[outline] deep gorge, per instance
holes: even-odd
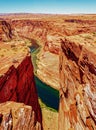
[[[36,86],[38,93],[38,95],[40,98],[47,106],[52,108],[58,111],[59,107],[59,91],[53,88],[45,83],[43,83],[37,76],[39,75],[36,75],[37,64],[36,66],[37,55],[39,52],[41,47],[40,46],[40,45],[35,42],[30,48],[31,52],[32,60],[32,64],[33,62],[34,68],[35,80]]]
[[[88,15],[76,16],[59,16],[51,17],[51,16],[46,19],[46,14],[43,18],[38,19],[33,20],[23,19],[9,19],[9,23],[7,27],[6,24],[2,24],[2,19],[0,24],[1,34],[1,40],[0,49],[1,53],[4,52],[4,55],[0,54],[1,58],[0,67],[1,67],[0,74],[0,91],[1,95],[0,100],[1,103],[6,102],[5,104],[1,104],[0,115],[0,120],[2,125],[2,119],[7,119],[6,121],[10,122],[11,118],[14,124],[13,119],[14,115],[12,115],[11,108],[15,103],[12,102],[8,103],[9,100],[21,102],[33,107],[23,106],[26,110],[22,112],[22,104],[20,104],[19,111],[17,113],[22,113],[22,116],[20,118],[21,120],[25,119],[23,115],[24,115],[28,118],[27,110],[33,122],[33,125],[31,121],[31,127],[27,126],[29,129],[34,128],[31,130],[42,130],[40,129],[49,130],[96,130],[96,20],[92,20],[93,16]],[[8,113],[8,118],[5,113],[4,118],[2,118],[4,113],[3,109]],[[20,126],[21,121],[17,126],[23,128],[23,125]],[[8,111],[5,108],[9,105]],[[24,124],[24,130],[26,130],[26,126]],[[11,35],[9,35],[10,31],[12,29]],[[9,53],[7,52],[11,52],[11,57]],[[18,60],[20,56],[21,60]],[[41,105],[41,111],[39,105]],[[43,122],[43,128],[41,127]],[[36,94],[38,90],[38,95]],[[58,95],[60,91],[60,96]],[[40,114],[42,110],[42,115]],[[4,29],[1,27],[4,26]],[[28,49],[30,46],[30,50]],[[29,122],[30,125],[30,119]],[[5,54],[6,53],[6,58]]]

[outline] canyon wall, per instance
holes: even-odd
[[[18,103],[10,101],[3,103],[0,104],[0,130],[41,130],[41,125],[38,121],[37,123],[35,113],[33,110],[31,106],[26,105],[22,103]]]
[[[69,36],[83,33],[90,32],[95,32],[96,30],[95,25],[96,27],[96,21],[94,18],[93,21],[90,15],[86,17],[86,15],[79,18],[78,19],[71,16],[70,18],[70,15],[68,19],[68,17],[60,16],[55,17],[54,15],[50,17],[46,17],[46,14],[45,17],[42,18],[42,16],[37,18],[30,16],[29,19],[25,17],[26,18],[19,18],[21,17],[14,18],[10,18],[9,22],[11,26],[13,34],[26,37],[29,38],[34,38],[41,43],[41,45],[45,44],[46,41],[47,43],[47,37],[48,35],[53,36]],[[89,20],[85,20],[88,19],[89,17]]]
[[[38,102],[38,97],[36,87],[34,81],[33,67],[32,64],[31,60],[31,56],[26,56],[21,62],[16,69],[13,64],[6,73],[0,77],[0,103],[2,103],[8,101],[13,101],[23,103],[27,105],[32,106],[32,111],[34,111],[35,117],[35,122],[39,122],[41,125],[39,128],[42,129],[42,120],[41,110]],[[34,125],[36,125],[35,123]]]
[[[60,85],[59,84],[59,56],[60,46],[61,42],[60,37],[57,36],[47,35],[47,42],[45,42],[44,48],[40,51],[39,55],[37,55],[38,60],[37,61],[38,68],[37,69],[37,74],[41,80],[49,85],[54,88],[58,90]]]
[[[39,20],[36,21],[32,20],[28,19],[30,20],[25,19],[25,20],[20,19],[18,20],[13,20],[10,22],[14,35],[17,36],[31,38],[31,39],[35,38],[35,40],[39,41],[39,45],[41,42],[45,42],[46,41],[47,29],[48,28],[47,25],[49,23],[42,21],[37,21]]]
[[[5,20],[1,19],[0,20],[0,130],[4,129],[9,130],[22,129],[27,130],[25,129],[34,130],[42,130],[42,117],[41,110],[39,105],[37,92],[35,84],[34,77],[33,67],[30,54],[29,53],[29,49],[28,47],[29,45],[25,44],[29,40],[19,38],[19,42],[17,38],[17,37],[13,35],[11,26],[9,23],[11,22],[6,22]],[[6,104],[6,101],[15,101],[13,102],[7,102]],[[24,104],[28,105],[29,106],[25,106]],[[30,42],[30,46],[31,46],[32,42],[31,44]],[[28,121],[26,120],[27,118],[28,120]],[[20,102],[18,103],[15,102]],[[23,104],[20,103],[25,103]],[[15,119],[13,118],[16,117]]]
[[[12,39],[12,32],[11,25],[9,23],[2,19],[0,19],[0,41],[7,41],[11,39]]]
[[[60,57],[60,97],[59,116],[59,130],[95,130],[96,128],[96,34],[94,33],[92,34],[85,34],[72,36],[62,39]]]
[[[89,32],[95,32],[96,30],[95,25],[96,27],[96,20],[94,19],[92,20],[90,15],[86,17],[87,16],[80,16],[80,18],[77,16],[69,16],[71,17],[65,16],[54,16],[54,15],[50,17],[46,15],[40,18],[38,14],[38,17],[35,17],[35,14],[32,18],[31,14],[29,19],[24,17],[20,19],[20,17],[11,19],[10,22],[10,26],[11,24],[13,34],[18,37],[25,37],[29,38],[34,39],[41,45],[42,49],[41,48],[39,55],[36,57],[38,58],[37,65],[37,75],[42,81],[51,86],[57,89],[59,89],[60,85],[59,87],[59,54],[61,42],[60,41],[61,37],[74,35]]]

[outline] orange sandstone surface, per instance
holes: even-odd
[[[26,130],[41,130],[41,126],[39,122],[36,122],[36,117],[35,113],[32,108],[31,106],[26,105],[22,103],[12,102],[13,101],[8,101],[4,103],[1,103],[0,106],[0,130],[6,129],[11,130],[20,130],[18,129],[23,130],[21,129]]]
[[[59,117],[59,130],[71,130],[69,129],[78,130],[95,130],[96,128],[96,33],[91,33],[93,34],[83,34],[67,37],[64,39],[62,39],[61,47],[60,60],[60,98]]]
[[[32,112],[36,113],[35,114],[34,120],[34,130],[36,126],[35,122],[39,122],[40,123],[40,127],[39,125],[38,130],[40,129],[41,130],[42,128],[42,119],[41,110],[38,101],[38,97],[36,88],[34,80],[33,67],[31,60],[30,54],[28,54],[28,50],[24,48],[24,54],[22,51],[23,48],[19,46],[13,47],[13,50],[6,46],[7,48],[8,49],[4,48],[4,50],[5,50],[3,54],[3,47],[1,50],[3,55],[3,59],[1,54],[0,62],[0,63],[0,67],[1,65],[0,72],[1,75],[0,80],[0,103],[2,103],[8,101],[13,101],[23,103],[32,107]],[[10,104],[10,110],[13,108],[13,104]],[[14,102],[15,107],[18,109],[16,104]],[[24,129],[26,130],[26,128],[24,125]],[[6,108],[6,106],[3,106],[2,104],[2,106]],[[0,111],[1,115],[2,113],[2,111]],[[19,123],[18,129],[20,125],[21,128],[20,124]],[[14,130],[16,128],[11,128]],[[28,117],[25,114],[26,118]],[[14,115],[15,117],[14,113],[12,116]],[[16,51],[17,53],[14,52]],[[17,126],[15,126],[16,127],[17,129]],[[10,116],[10,113],[9,114]],[[31,115],[30,116],[31,118]],[[18,120],[19,122],[19,119]]]

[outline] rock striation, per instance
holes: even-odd
[[[17,15],[17,17],[10,17],[10,23],[12,30],[15,35],[24,36],[28,38],[34,38],[40,42],[42,46],[46,41],[47,43],[47,35],[52,35],[52,36],[56,35],[63,36],[69,36],[83,33],[90,32],[95,32],[96,30],[95,25],[96,27],[96,15],[92,16],[93,15],[86,15],[76,16],[56,15],[58,16],[54,15],[48,16],[46,15],[42,17],[43,16],[38,15],[34,16],[35,15],[30,15],[29,19],[28,17],[27,19],[27,15],[23,16],[22,15],[20,16]]]
[[[37,75],[42,81],[52,86],[57,86],[54,88],[59,89],[59,73],[58,66],[59,62],[58,61],[59,57],[60,45],[60,39],[61,37],[74,35],[91,32],[95,32],[96,30],[96,15],[92,16],[93,15],[84,15],[76,16],[58,15],[31,15],[31,13],[29,18],[29,16],[25,14],[25,16],[21,14],[20,16],[17,15],[13,17],[14,16],[9,16],[11,22],[10,23],[10,24],[12,28],[12,32],[13,32],[15,36],[20,37],[25,37],[33,39],[35,38],[36,41],[40,44],[43,49],[40,50],[41,54],[38,56],[38,60],[37,69],[38,67]],[[54,64],[52,61],[52,60],[54,60]],[[49,59],[52,59],[51,62]],[[55,67],[54,65],[55,63]],[[48,58],[48,61],[47,59]],[[50,78],[51,77],[53,78]]]
[[[54,88],[58,90],[59,90],[59,85],[60,87],[59,80],[59,63],[58,65],[59,61],[59,56],[55,54],[51,53],[49,53],[49,51],[44,52],[43,50],[42,53],[41,51],[37,57],[38,58],[37,62],[38,66],[37,71],[37,76],[44,82]]]
[[[39,105],[37,92],[34,79],[33,66],[31,61],[31,57],[29,53],[29,49],[27,44],[28,40],[23,39],[19,38],[16,40],[17,39],[13,39],[12,31],[11,27],[9,23],[1,19],[0,24],[0,48],[0,103],[4,103],[3,105],[1,104],[0,108],[0,114],[1,112],[0,118],[1,127],[0,130],[4,129],[13,130],[18,128],[19,130],[23,129],[22,123],[22,121],[24,126],[24,119],[28,111],[29,115],[30,114],[27,118],[31,117],[30,118],[29,120],[33,119],[29,123],[31,122],[33,126],[29,126],[29,128],[27,123],[24,127],[25,130],[27,129],[27,126],[29,130],[42,130],[42,117],[41,110]],[[13,128],[12,123],[10,126],[11,121],[10,120],[10,118],[16,115],[11,113],[13,112],[10,110],[18,104],[12,102],[10,103],[5,103],[7,101],[11,101],[23,103],[30,106],[30,108],[29,110],[25,109],[24,113],[21,112],[23,111],[19,110],[23,115],[22,120],[21,118],[18,114],[18,122],[19,122],[15,127],[17,128]],[[2,108],[3,106],[5,114],[3,124],[1,123],[2,121],[2,115],[1,111],[3,110]],[[7,104],[9,109],[8,110],[6,114]],[[24,105],[19,106],[22,107],[26,108]],[[18,112],[17,108],[18,109],[19,109],[17,106],[16,110]],[[25,116],[24,114],[25,113],[26,113]],[[5,127],[4,125],[5,122]]]
[[[0,19],[0,41],[7,41],[11,39],[12,39],[12,32],[11,25],[9,23],[2,19]]]
[[[30,20],[24,19],[26,20],[21,19],[17,20],[19,19],[15,20],[13,19],[10,23],[11,26],[14,34],[16,36],[23,37],[21,36],[33,39],[34,38],[40,42],[41,40],[42,42],[46,41],[47,30],[48,26],[47,28],[48,25],[48,22],[32,20],[28,19]]]
[[[22,103],[18,103],[10,101],[3,103],[0,104],[0,130],[41,130],[41,126],[39,122],[37,120],[36,122],[36,117],[35,113],[32,108],[31,106],[26,105]]]
[[[31,60],[31,56],[26,56],[23,60],[18,66],[16,69],[13,64],[6,73],[0,77],[0,103],[2,103],[8,101],[12,101],[24,103],[24,104],[32,106],[32,109],[35,113],[35,121],[38,122],[36,121],[40,122],[41,126],[41,130],[42,128],[42,119],[41,110],[38,102],[38,98],[37,91],[35,86],[34,79],[33,68]]]
[[[61,49],[60,60],[60,97],[59,116],[59,130],[95,130],[96,128],[96,34],[94,33],[92,34],[85,34],[67,37],[64,39],[62,39]]]
[[[45,43],[44,47],[44,51],[48,51],[54,54],[60,55],[59,54],[60,50],[61,40],[60,41],[61,37],[57,35],[47,35],[47,41]]]

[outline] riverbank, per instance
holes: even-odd
[[[41,100],[42,99],[39,99],[39,103],[41,108],[42,114],[42,121],[44,130],[58,130],[58,112],[56,110],[49,107],[44,104]]]
[[[37,73],[38,65],[37,67],[38,62],[37,55],[39,56],[40,52],[42,48],[40,45],[39,47],[35,48],[31,48],[31,52],[32,60],[34,67],[35,81],[38,93],[39,99],[39,103],[41,108],[42,114],[42,118],[43,126],[44,130],[58,130],[58,115],[59,99],[59,91],[50,86],[45,83],[38,77]],[[54,126],[53,124],[54,121]]]
[[[38,66],[37,67],[38,61],[37,56],[40,52],[42,48],[41,46],[37,44],[37,46],[33,44],[34,45],[30,48],[31,50],[32,62],[34,67],[35,81],[38,93],[38,95],[42,101],[43,102],[49,107],[55,109],[57,112],[58,110],[58,109],[59,105],[58,107],[59,101],[59,91],[48,85],[41,80],[38,76],[37,72]]]
[[[34,52],[34,48],[32,52],[32,57],[33,57],[32,59],[34,63],[33,62],[35,69],[35,74],[40,80],[53,88],[57,90],[59,90],[60,86],[59,81],[59,63],[58,65],[59,61],[59,56],[48,51],[44,51],[43,46],[41,46],[41,43],[36,42],[35,44],[36,44],[40,46],[36,48]]]
[[[57,90],[59,90],[60,86],[59,81],[59,56],[48,51],[41,50],[40,53],[37,54],[37,62],[38,66],[37,71],[37,75],[39,78],[39,79],[53,88]]]
[[[34,67],[35,74],[40,80],[48,85],[53,88],[57,90],[59,90],[60,85],[59,82],[59,63],[58,65],[59,61],[59,56],[55,54],[48,52],[50,51],[45,51],[44,53],[43,46],[37,42],[35,43],[36,45],[33,44],[33,47],[31,47],[32,57],[32,59]]]
[[[42,101],[42,103],[43,101],[45,105],[46,103],[46,107],[47,106],[57,111],[58,111],[58,106],[59,108],[58,104],[59,106],[59,91],[58,91],[55,89],[54,89],[41,81],[38,77],[35,76],[35,81],[38,93],[38,95]]]

